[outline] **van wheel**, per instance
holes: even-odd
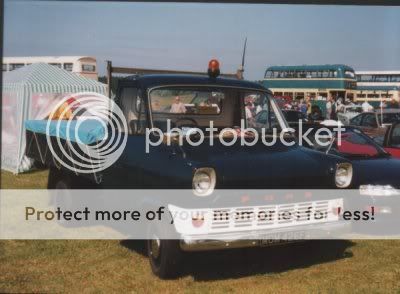
[[[153,224],[150,225],[149,234],[150,239],[148,239],[146,243],[146,247],[147,253],[152,271],[155,275],[162,279],[171,279],[175,278],[179,275],[181,262],[183,257],[183,253],[179,246],[179,240],[170,240],[162,239],[161,236],[162,232],[158,226]]]

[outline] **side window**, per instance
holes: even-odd
[[[374,114],[368,114],[366,115],[365,115],[362,121],[362,126],[366,127],[370,127],[375,128],[377,127],[377,123],[376,118]]]
[[[82,67],[82,71],[85,72],[95,72],[96,70],[96,69],[95,65],[87,64],[83,64]]]
[[[272,78],[273,76],[273,72],[271,71],[267,71],[265,75],[265,78]]]
[[[364,115],[360,114],[361,115],[358,115],[351,120],[351,125],[360,126],[361,124],[362,119]]]
[[[256,122],[259,124],[266,124],[267,122],[267,114],[268,114],[266,110],[261,111],[259,114],[256,115]]]
[[[68,71],[72,71],[73,69],[73,63],[64,63],[64,69]]]
[[[141,91],[134,87],[124,87],[120,93],[119,104],[124,115],[125,116],[128,128],[128,133],[131,135],[144,134],[147,126],[147,120],[145,108],[145,103],[143,103],[141,96]]]
[[[244,92],[242,97],[244,103],[245,109],[245,116],[246,122],[248,127],[252,127],[258,129],[264,128],[271,132],[274,128],[281,129],[277,116],[282,114],[276,114],[271,104],[272,97],[266,95],[261,93],[249,92],[248,93]]]
[[[400,114],[396,113],[391,113],[393,114],[383,114],[383,123],[390,124],[398,122],[400,119]]]
[[[391,147],[393,147],[400,148],[400,124],[396,124],[392,132],[390,140],[391,140],[390,143]]]

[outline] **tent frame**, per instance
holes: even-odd
[[[26,150],[26,155],[40,162],[44,165],[49,166],[54,166],[59,170],[64,169],[71,172],[71,170],[64,167],[54,155],[48,150],[50,149],[47,142],[47,138],[45,134],[37,133],[27,130],[26,135],[26,139],[28,143]],[[88,173],[80,173],[76,167],[76,166],[72,161],[73,171],[76,176],[83,176],[88,177],[92,180],[97,184],[99,184],[102,182],[103,178],[102,174],[94,171],[94,167],[91,163],[92,168],[92,172]],[[57,138],[63,141],[62,148],[68,152],[70,157],[74,158],[69,145],[65,139]],[[62,161],[65,157],[63,152],[53,149],[57,156]],[[87,152],[88,150],[87,144],[85,145]],[[57,139],[52,136],[51,139]],[[97,144],[98,142],[94,143]]]

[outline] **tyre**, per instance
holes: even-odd
[[[157,276],[162,279],[172,279],[177,277],[180,273],[180,268],[182,261],[183,257],[183,253],[180,248],[179,244],[179,240],[166,240],[161,238],[163,232],[159,226],[153,224],[150,225],[149,234],[150,239],[146,240],[146,248],[152,272]]]

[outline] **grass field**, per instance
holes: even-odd
[[[50,240],[48,241],[0,241],[0,292],[103,292],[107,291],[154,292],[196,292],[200,293],[233,291],[238,292],[291,292],[295,293],[324,292],[340,293],[347,292],[400,293],[400,241],[316,241],[268,248],[237,250],[190,254],[186,256],[182,277],[172,281],[162,281],[153,276],[144,255],[143,243],[136,241],[60,241]],[[41,171],[17,176],[2,171],[1,184],[2,188],[46,188],[47,171]]]

